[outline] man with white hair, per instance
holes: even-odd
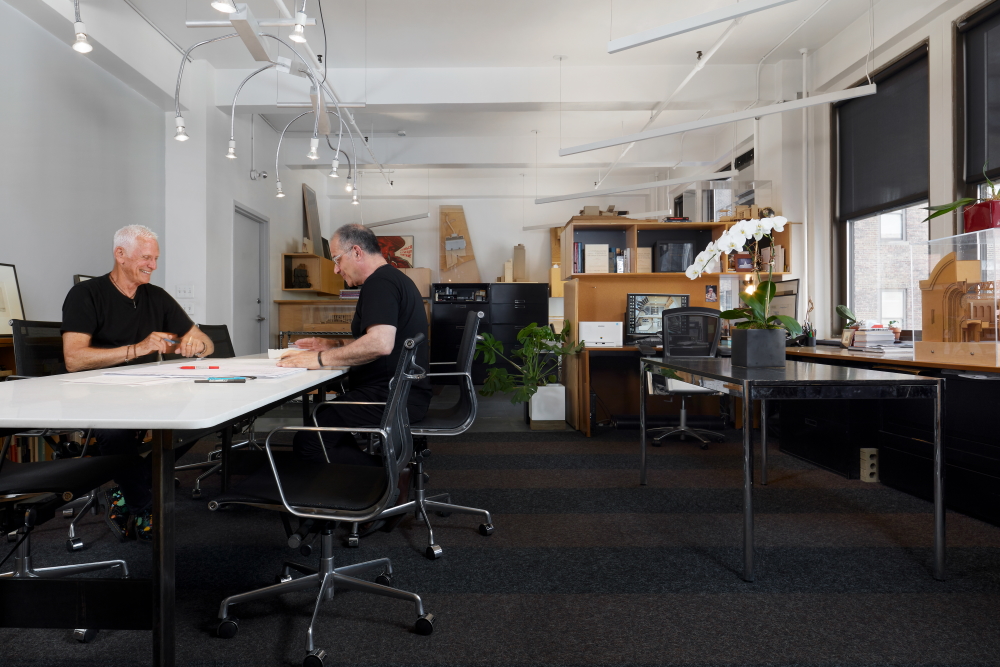
[[[213,342],[193,323],[180,306],[165,290],[150,283],[151,275],[157,267],[159,248],[156,233],[142,225],[129,225],[115,232],[113,248],[114,266],[111,273],[74,285],[63,303],[62,339],[66,368],[71,372],[156,360],[155,353],[176,353],[186,357],[210,355],[214,350]],[[108,492],[108,521],[121,540],[131,536],[151,540],[150,510],[152,504],[150,464],[137,454],[145,431],[125,430],[96,430],[94,434],[101,455],[128,454],[134,456],[134,464],[116,483],[117,487]]]

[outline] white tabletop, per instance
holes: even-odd
[[[264,380],[249,380],[244,384],[232,383],[204,384],[192,382],[177,382],[142,387],[73,383],[65,381],[70,377],[104,374],[104,369],[0,383],[0,429],[71,428],[96,428],[193,430],[210,428],[241,417],[259,408],[302,393],[320,383],[340,376],[347,371],[339,369],[306,371],[285,378]],[[181,360],[163,363],[185,363]],[[245,358],[261,358],[260,354]]]

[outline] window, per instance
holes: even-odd
[[[929,187],[929,92],[927,48],[922,46],[875,76],[874,80],[878,86],[878,94],[844,102],[836,106],[839,219],[843,221],[858,219],[878,213],[899,208],[928,197]]]
[[[903,211],[895,211],[879,215],[880,237],[883,240],[903,240],[904,236]]]
[[[858,317],[870,323],[888,324],[890,320],[898,321],[903,329],[921,329],[920,291],[916,282],[927,278],[926,246],[920,245],[928,240],[928,224],[922,221],[926,216],[925,203],[921,202],[896,210],[848,221],[849,254],[848,261],[848,305]]]
[[[1000,101],[1000,3],[995,2],[973,15],[959,25],[964,64],[965,108],[965,182],[975,184],[983,181],[984,165],[988,165],[986,172],[992,179],[1000,174],[1000,116],[995,112]]]

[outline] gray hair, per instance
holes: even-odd
[[[362,251],[368,254],[374,254],[381,255],[381,250],[375,233],[370,229],[359,224],[350,223],[344,225],[337,229],[334,236],[340,239],[340,244],[349,248],[356,245],[360,247]]]
[[[128,252],[131,252],[137,244],[138,240],[142,238],[154,240],[158,239],[157,234],[147,227],[143,225],[128,225],[118,230],[114,235],[113,248],[122,247]]]

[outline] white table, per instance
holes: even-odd
[[[244,384],[202,384],[191,381],[139,387],[69,383],[63,375],[0,383],[0,437],[23,430],[43,428],[153,429],[152,453],[154,514],[153,557],[153,579],[142,587],[131,587],[138,597],[148,600],[151,584],[153,645],[153,665],[174,666],[175,653],[174,638],[174,446],[180,442],[224,430],[228,440],[233,424],[248,417],[258,415],[299,395],[303,396],[303,414],[308,414],[308,394],[346,372],[339,369],[301,372],[285,378],[266,380],[249,380]],[[46,581],[45,586],[62,585],[73,591],[69,596],[82,594],[83,588],[71,579]],[[23,595],[32,583],[4,580],[0,585],[15,584],[23,587],[17,591]],[[135,619],[123,619],[122,627],[135,628]],[[104,371],[96,370],[72,375],[101,375]]]

